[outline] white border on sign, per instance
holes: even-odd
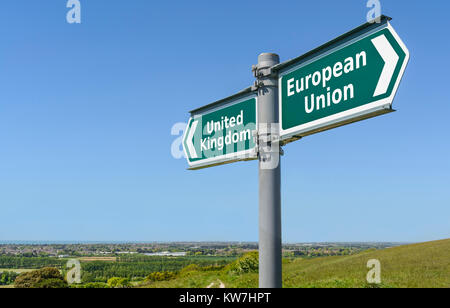
[[[397,91],[410,57],[410,52],[388,21],[386,24],[361,35],[345,43],[330,50],[323,54],[291,68],[281,73],[279,77],[279,112],[280,134],[281,140],[285,140],[292,137],[308,133],[319,129],[325,127],[345,121],[355,117],[371,113],[378,110],[390,108]],[[361,106],[351,109],[310,122],[284,130],[282,124],[282,78],[286,75],[294,71],[346,47],[362,39],[380,31],[387,28],[393,36],[406,55],[392,92],[390,96],[386,98]]]
[[[196,114],[189,119],[187,128],[184,133],[183,140],[183,150],[185,154],[188,164],[190,168],[200,168],[231,162],[235,162],[247,159],[256,159],[257,155],[255,149],[257,145],[256,144],[250,149],[234,153],[227,154],[196,161],[197,162],[190,162],[189,157],[185,146],[189,126],[193,120],[207,114],[232,106],[254,98],[255,100],[255,117],[256,121],[255,126],[255,130],[258,130],[258,99],[257,94],[253,93],[243,97],[243,98],[225,103],[221,105]]]

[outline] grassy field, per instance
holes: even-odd
[[[112,262],[116,262],[117,260],[117,258],[115,257],[82,257],[77,259],[81,262],[92,262],[99,261]]]
[[[450,240],[438,241],[397,247],[383,250],[362,253],[355,256],[323,258],[308,260],[297,260],[285,266],[284,277],[284,287],[290,287],[362,287],[366,286],[365,279],[368,271],[366,267],[368,259],[376,259],[380,261],[382,286],[387,287],[450,287]]]
[[[5,272],[14,272],[19,274],[32,271],[36,269],[0,269],[0,273]]]
[[[350,256],[327,257],[307,259],[284,260],[283,269],[283,286],[289,288],[357,288],[372,287],[366,283],[366,276],[368,272],[367,265],[368,260],[373,259],[379,260],[381,264],[381,276],[382,284],[378,287],[393,288],[416,288],[420,287],[431,288],[450,288],[450,239],[439,241],[402,246],[382,250],[370,251]],[[218,280],[222,281],[226,287],[234,288],[238,287],[249,288],[256,288],[258,284],[258,276],[255,272],[239,275],[228,274],[222,271],[205,272],[194,271],[182,277],[169,281],[148,283],[145,287],[152,288],[170,288],[174,287],[189,288],[203,288]]]

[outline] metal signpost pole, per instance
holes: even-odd
[[[258,58],[258,64],[254,69],[257,80],[256,85],[258,89],[258,119],[259,125],[258,129],[259,159],[259,284],[260,288],[282,288],[282,265],[281,200],[280,177],[280,152],[279,143],[278,78],[277,74],[272,74],[271,67],[279,63],[279,56],[271,53],[263,53]]]
[[[191,170],[211,167],[233,162],[259,159],[259,287],[264,288],[282,288],[281,178],[280,161],[281,143],[286,144],[310,135],[394,111],[392,104],[409,59],[409,51],[389,22],[392,18],[381,16],[379,25],[369,22],[301,56],[280,64],[278,54],[264,53],[258,57],[258,64],[252,67],[256,80],[255,85],[229,97],[192,111],[190,120],[183,139],[183,147]]]

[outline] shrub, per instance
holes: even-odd
[[[44,279],[38,282],[34,285],[34,288],[47,289],[57,288],[58,289],[65,288],[69,287],[68,286],[67,282],[62,279],[56,278],[52,278],[48,279]]]
[[[176,278],[176,273],[174,272],[169,272],[165,271],[167,272],[155,272],[150,274],[146,277],[145,281],[168,281]]]
[[[237,274],[250,273],[254,273],[258,272],[259,266],[259,254],[257,251],[253,251],[243,255],[243,256],[234,262],[224,268],[224,271],[228,273]]]
[[[22,274],[17,277],[15,281],[15,288],[67,288],[68,286],[67,282],[66,282],[58,269],[54,268],[44,268],[42,269]]]
[[[194,272],[196,272],[200,270],[200,266],[199,266],[195,264],[191,264],[181,269],[180,274],[181,278],[182,277],[188,276]]]
[[[127,278],[113,277],[108,280],[107,285],[112,288],[127,288],[131,287],[130,280]]]
[[[1,272],[0,275],[0,285],[8,285],[13,284],[16,279],[16,278],[20,275],[14,272]]]

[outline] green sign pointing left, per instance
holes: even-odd
[[[183,143],[184,150],[190,169],[198,169],[243,160],[249,160],[256,159],[256,144],[254,140],[254,133],[256,130],[256,110],[257,99],[255,94],[251,94],[244,97],[199,110],[198,112],[194,111],[190,119],[184,136]]]

